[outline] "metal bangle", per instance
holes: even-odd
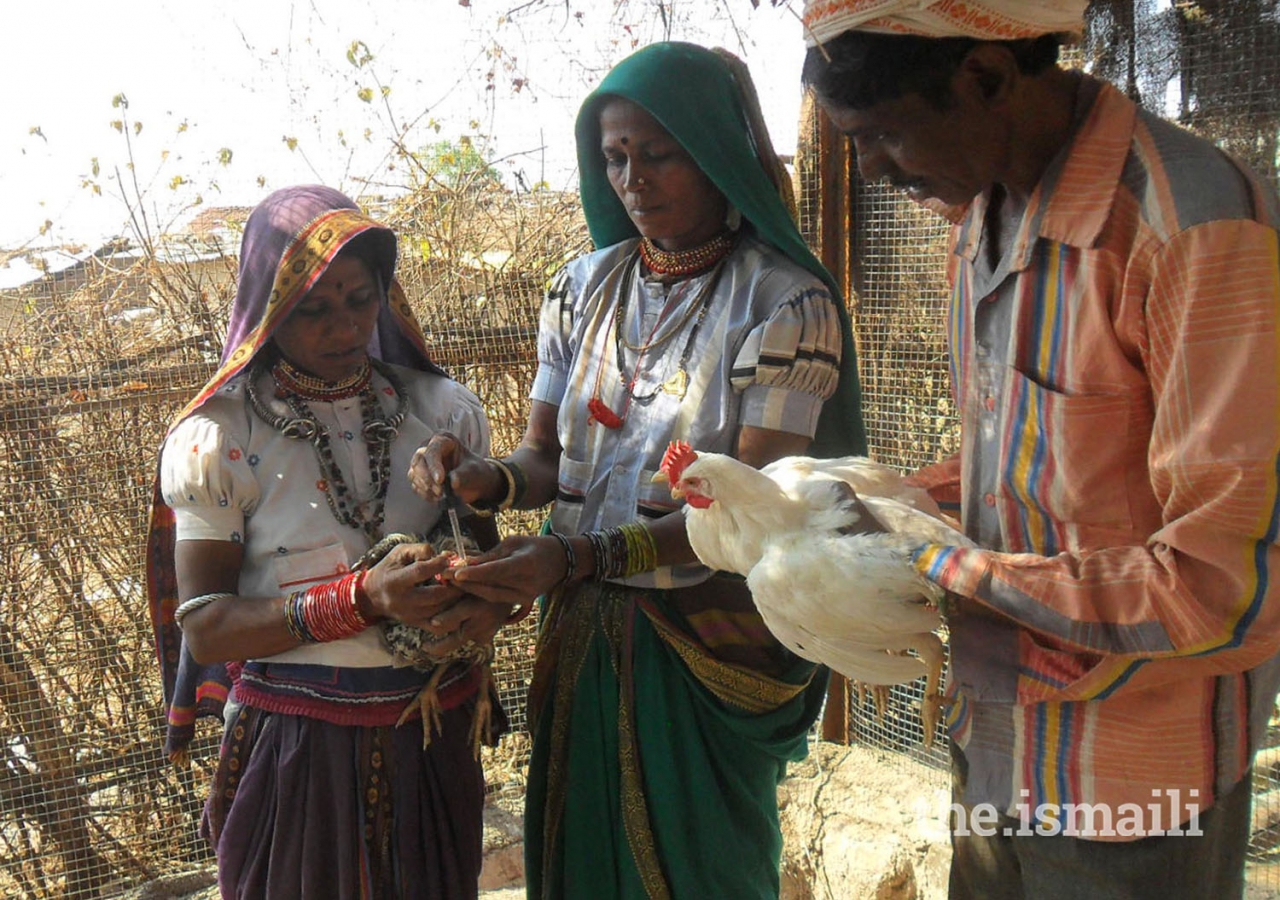
[[[558,540],[562,547],[566,561],[566,571],[564,575],[556,585],[558,587],[567,584],[572,578],[576,572],[577,565],[576,556],[567,536],[555,531],[549,531],[549,535]]]
[[[508,465],[498,458],[492,457],[486,457],[486,462],[496,467],[504,477],[507,489],[503,499],[499,501],[475,501],[470,504],[471,508],[478,514],[486,517],[498,512],[510,509],[515,498],[517,487],[516,479]]]
[[[174,612],[175,625],[181,630],[183,621],[187,615],[194,611],[219,600],[237,596],[231,592],[214,592],[193,597],[181,603]]]
[[[508,508],[521,506],[528,492],[528,479],[522,467],[513,461],[507,460],[505,464],[510,472],[514,481],[514,490],[511,497],[511,502]]]

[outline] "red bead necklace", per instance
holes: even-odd
[[[725,231],[718,234],[706,243],[687,250],[666,251],[647,237],[641,239],[640,254],[646,267],[653,273],[665,278],[686,277],[705,271],[727,256],[734,244],[732,232]]]

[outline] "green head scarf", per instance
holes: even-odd
[[[806,246],[778,192],[762,166],[744,110],[743,92],[752,88],[738,84],[726,61],[710,50],[688,43],[666,42],[649,45],[616,65],[582,105],[575,127],[583,210],[595,246],[606,247],[639,235],[608,180],[601,150],[599,111],[610,98],[621,97],[641,106],[681,144],[759,237],[826,283],[835,299],[843,330],[842,361],[837,392],[824,404],[811,453],[820,457],[866,453],[855,352],[848,315],[835,280]]]

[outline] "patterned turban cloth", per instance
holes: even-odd
[[[1083,30],[1083,17],[1088,0],[986,0],[982,3],[962,0],[806,0],[803,15],[806,45],[815,47],[848,30],[930,37],[968,37],[983,40],[1014,40],[1062,32],[1076,34]]]

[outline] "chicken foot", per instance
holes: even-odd
[[[920,713],[924,733],[923,740],[925,747],[931,747],[935,739],[937,727],[947,702],[940,690],[945,653],[941,640],[932,633],[913,635],[896,649],[885,649],[889,654],[905,656],[908,650],[913,651],[926,667],[926,678]],[[889,705],[892,685],[879,684],[855,679],[851,683],[861,707],[869,694],[872,700],[878,723],[883,724],[885,712]]]
[[[883,724],[885,712],[889,706],[891,685],[877,684],[854,679],[851,684],[856,691],[859,706],[864,706],[868,693],[871,697],[876,714],[877,724]]]
[[[428,749],[433,733],[442,730],[442,711],[439,700],[439,685],[446,671],[449,667],[448,663],[439,663],[434,668],[427,682],[414,699],[407,704],[396,724],[397,728],[402,725],[417,711],[422,719],[423,735],[423,750]]]
[[[927,666],[926,679],[920,714],[924,733],[923,742],[926,747],[932,746],[946,701],[940,690],[945,654],[941,640],[935,634],[928,633],[917,636],[909,646]]]

